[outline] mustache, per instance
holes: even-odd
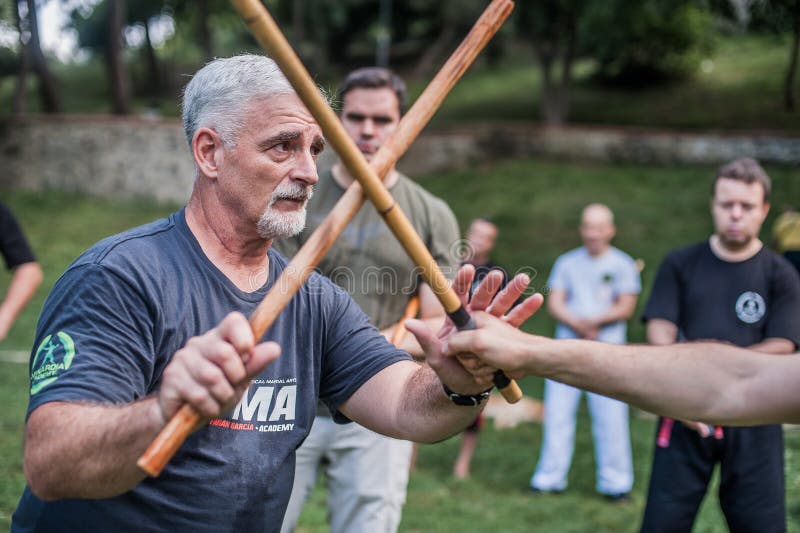
[[[310,185],[304,186],[296,184],[286,184],[275,189],[271,195],[269,205],[272,206],[276,202],[282,200],[287,200],[300,201],[304,202],[310,199],[313,195],[313,186]]]

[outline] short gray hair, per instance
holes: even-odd
[[[183,95],[183,124],[187,142],[191,145],[194,134],[201,127],[213,128],[220,136],[223,142],[228,145],[236,145],[239,132],[244,123],[249,105],[257,99],[286,94],[295,94],[294,89],[274,61],[266,56],[247,54],[226,58],[219,58],[210,62],[197,72],[186,86]]]

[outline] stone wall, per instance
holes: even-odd
[[[0,155],[4,170],[0,176],[0,186],[38,190],[50,188],[83,192],[110,197],[141,197],[164,201],[184,202],[189,196],[193,178],[193,166],[179,120],[70,116],[58,118],[35,117],[19,121],[8,121],[0,125]],[[552,129],[516,124],[494,124],[483,126],[426,131],[397,165],[404,171],[415,176],[442,170],[465,168],[478,164],[513,157],[555,157],[564,159],[659,164],[719,164],[736,157],[751,156],[763,162],[800,166],[800,137],[774,134],[702,134],[640,130],[572,127]]]
[[[464,168],[478,163],[512,157],[547,157],[605,162],[631,162],[660,165],[673,164],[720,164],[738,157],[753,157],[764,163],[800,166],[800,137],[767,133],[751,134],[695,133],[655,131],[639,129],[576,127],[548,128],[526,125],[494,124],[488,126],[433,131],[424,135],[424,141],[415,143],[404,161],[403,169],[415,174],[455,168]]]
[[[192,185],[194,168],[180,124],[177,120],[150,120],[141,118],[75,117],[70,116],[56,119],[37,118],[4,123],[0,129],[0,150],[4,171],[0,177],[0,185],[35,190],[51,188],[68,191],[79,191],[107,197],[140,197],[164,201],[184,202],[188,198]]]

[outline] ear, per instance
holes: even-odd
[[[205,127],[198,129],[195,133],[192,140],[192,153],[197,167],[201,175],[214,180],[218,177],[219,169],[224,153],[224,146],[218,133],[212,129]]]

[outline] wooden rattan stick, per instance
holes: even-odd
[[[384,143],[370,164],[378,176],[385,176],[422,130],[451,89],[508,16],[513,6],[512,0],[495,0],[486,10],[465,39],[400,122],[390,138]],[[260,339],[303,284],[324,255],[363,205],[365,198],[359,182],[354,182],[336,204],[328,216],[294,257],[261,303],[249,318],[256,339]],[[202,418],[190,405],[184,405],[151,444],[136,464],[150,475],[156,477]],[[252,12],[243,10],[241,2],[233,1],[236,6],[251,26]],[[513,381],[506,389],[513,392],[512,398],[521,397],[521,392]],[[265,9],[257,2],[256,11]]]

